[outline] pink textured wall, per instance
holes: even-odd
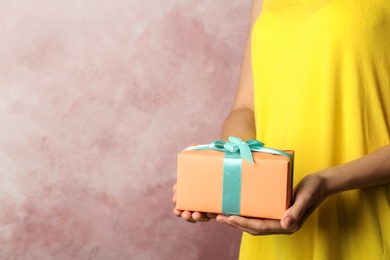
[[[241,234],[215,222],[190,224],[172,215],[171,188],[175,180],[176,153],[193,142],[205,143],[218,137],[221,124],[231,105],[237,83],[248,21],[250,1],[198,0],[166,0],[95,1],[5,0],[0,2],[0,259],[236,259]]]

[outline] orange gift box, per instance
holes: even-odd
[[[241,172],[238,185],[239,185],[239,213],[233,215],[261,218],[280,219],[286,210],[291,205],[292,195],[293,164],[292,159],[294,154],[293,151],[281,151],[281,153],[289,153],[290,158],[286,156],[264,152],[252,152],[254,164],[242,158]],[[222,211],[223,200],[224,187],[224,164],[225,152],[209,149],[203,150],[185,150],[178,154],[177,183],[177,195],[176,208],[180,210],[184,210],[231,215]]]

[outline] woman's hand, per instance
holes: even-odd
[[[176,216],[181,217],[185,220],[191,223],[195,223],[198,221],[203,222],[207,222],[211,219],[216,217],[216,214],[205,213],[197,212],[184,211],[178,210],[175,208],[174,207],[173,212]],[[173,188],[173,192],[174,194],[172,199],[172,203],[175,204],[176,204],[176,184],[174,184]]]
[[[230,216],[218,215],[215,219],[219,222],[225,223],[231,226],[239,229],[253,235],[289,234],[291,234],[299,230],[309,216],[320,204],[328,195],[327,193],[326,180],[321,175],[311,174],[303,178],[296,187],[294,193],[294,203],[284,214],[281,220],[263,219],[249,218],[237,216]]]

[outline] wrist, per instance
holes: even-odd
[[[315,174],[319,176],[323,179],[324,183],[324,194],[327,198],[328,197],[339,192],[343,191],[342,186],[340,182],[341,180],[337,168],[330,168],[318,172],[318,173]]]

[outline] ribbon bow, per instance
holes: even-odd
[[[275,149],[264,147],[264,143],[253,139],[245,141],[245,142],[241,139],[237,137],[229,136],[229,143],[222,140],[216,140],[209,144],[192,146],[184,150],[206,150],[211,149],[223,152],[238,153],[240,154],[241,158],[246,160],[251,163],[254,164],[252,152],[261,152],[286,156],[293,162],[293,158],[291,154]]]

